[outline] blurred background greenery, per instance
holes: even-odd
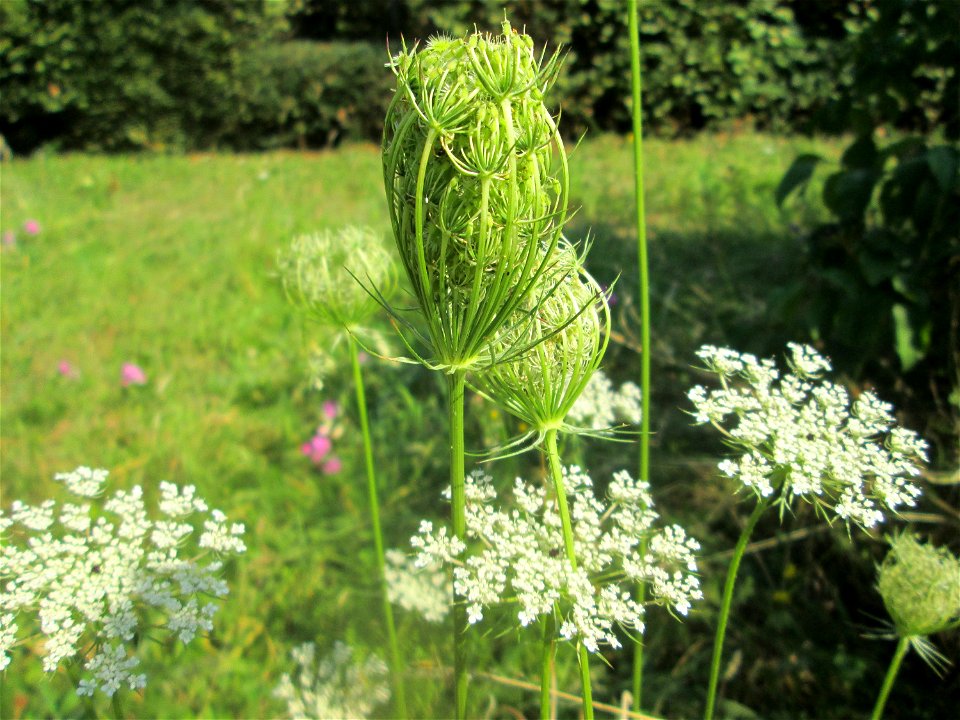
[[[84,463],[112,468],[115,484],[195,483],[210,503],[247,522],[249,554],[238,563],[214,634],[184,651],[143,643],[151,682],[128,712],[141,717],[272,717],[284,710],[270,697],[295,643],[382,645],[360,452],[344,351],[287,307],[275,276],[274,255],[294,234],[360,223],[389,232],[376,143],[393,84],[387,49],[438,33],[498,28],[504,14],[548,48],[563,44],[568,57],[552,98],[573,151],[571,238],[596,237],[589,265],[602,283],[616,282],[615,335],[604,369],[619,382],[637,376],[638,326],[629,126],[629,59],[623,2],[616,0],[277,0],[7,0],[0,4],[0,133],[4,139],[1,230],[15,238],[2,249],[0,429],[3,504],[53,495],[52,474]],[[684,624],[655,612],[648,623],[648,709],[676,718],[699,715],[724,564],[744,515],[713,469],[724,448],[689,426],[684,391],[697,381],[692,352],[705,341],[769,356],[790,340],[811,341],[836,361],[840,377],[853,391],[873,387],[934,445],[923,505],[905,519],[957,551],[960,288],[960,4],[952,0],[647,0],[642,3],[647,181],[653,287],[654,487],[659,509],[703,541],[705,601]],[[823,529],[810,512],[756,532],[779,542],[747,556],[734,608],[721,711],[730,717],[862,717],[871,706],[893,647],[865,637],[884,617],[873,574],[885,546],[876,538]],[[366,366],[389,545],[403,548],[422,517],[444,517],[437,497],[446,480],[442,385],[420,368],[370,361]],[[0,717],[61,717],[83,713],[64,676],[50,677],[20,656],[0,678]],[[401,622],[417,713],[443,716],[446,637],[407,615]],[[960,675],[954,666],[941,681],[917,659],[909,657],[886,710],[888,718],[947,717],[960,701]],[[340,401],[339,474],[321,475],[298,450],[320,421],[323,400]],[[536,660],[508,635],[488,635],[481,666],[512,678],[535,679]],[[535,714],[535,694],[476,679],[475,712]],[[632,448],[589,441],[565,449],[599,478],[636,463]],[[501,441],[516,428],[475,398],[468,414],[469,445],[479,450]],[[628,650],[597,671],[597,696],[614,702],[629,684]],[[128,360],[145,368],[146,386],[121,388],[119,367]],[[499,478],[539,472],[529,457],[500,465]],[[575,686],[575,657],[560,658],[561,686]],[[960,639],[954,634],[936,639],[948,657],[960,658]],[[310,379],[317,354],[326,359],[322,391]],[[380,342],[400,353],[384,321]],[[61,360],[79,371],[78,378],[58,373]]]

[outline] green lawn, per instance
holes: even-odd
[[[283,709],[271,696],[295,644],[310,639],[327,649],[340,638],[366,648],[383,648],[360,449],[351,401],[346,350],[303,321],[286,303],[274,273],[275,254],[295,234],[353,223],[388,231],[377,147],[361,145],[312,154],[91,157],[43,156],[3,164],[2,229],[17,232],[17,246],[2,251],[2,505],[19,498],[35,502],[53,492],[52,474],[83,464],[111,468],[114,487],[142,483],[150,496],[161,479],[195,486],[211,505],[246,523],[248,552],[231,570],[231,590],[209,638],[174,651],[145,642],[147,692],[128,702],[127,714],[146,717],[273,717]],[[801,228],[823,212],[813,201],[780,214],[773,202],[773,189],[796,153],[813,151],[836,158],[841,142],[739,135],[647,144],[646,165],[654,283],[657,460],[664,516],[685,516],[691,491],[678,455],[688,421],[680,411],[693,351],[701,342],[727,343],[745,350],[773,352],[789,337],[765,304],[773,288],[793,273],[802,251]],[[447,477],[440,381],[419,368],[371,360],[366,367],[388,545],[404,548],[420,517],[443,517],[438,495]],[[602,137],[581,143],[572,158],[573,200],[580,210],[568,227],[572,239],[595,234],[591,266],[603,283],[620,277],[610,372],[621,379],[635,372],[636,307],[630,300],[636,269],[632,237],[631,145],[625,139]],[[673,643],[698,643],[693,663],[651,652],[650,707],[677,716],[697,712],[706,676],[710,614],[696,611],[685,626],[657,614],[650,641],[674,633]],[[65,716],[83,712],[65,676],[49,678],[21,651],[2,679],[1,717]],[[416,712],[435,718],[444,713],[443,667],[449,662],[445,634],[403,615],[400,622]],[[782,647],[779,672],[796,679],[795,696],[817,714],[824,701],[807,699],[809,674],[861,714],[873,698],[881,666],[851,659],[858,670],[831,680],[832,666],[791,666]],[[320,475],[298,451],[321,418],[320,403],[330,398],[346,406],[336,447],[345,467],[336,475]],[[536,660],[509,636],[488,642],[484,670],[536,682]],[[532,713],[537,694],[478,679],[472,692],[477,713],[497,699],[496,717],[509,717],[508,705]],[[629,681],[629,655],[610,654],[611,670],[598,669],[597,699],[616,703]],[[588,446],[580,451],[598,472],[635,464],[633,448]],[[475,448],[506,431],[489,410],[472,401],[468,429]],[[701,532],[732,506],[722,493],[699,489],[698,502],[718,504],[699,521]],[[144,387],[121,387],[120,370],[125,361],[140,364],[149,379]],[[316,351],[328,359],[322,391],[312,385],[308,358]],[[573,653],[559,663],[567,689],[576,687]],[[708,595],[716,592],[721,566],[706,563]],[[78,379],[57,373],[63,359],[79,370]],[[30,218],[40,222],[40,233],[29,237],[21,227]],[[777,716],[776,685],[762,714]],[[722,537],[703,542],[713,552],[732,544]],[[392,353],[401,350],[388,331],[381,340]]]

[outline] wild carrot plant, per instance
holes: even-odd
[[[114,715],[122,718],[121,689],[140,690],[146,686],[146,674],[139,671],[137,648],[143,636],[159,641],[165,634],[185,644],[213,628],[213,619],[219,608],[217,600],[229,594],[221,573],[225,559],[246,551],[243,523],[230,523],[222,511],[209,508],[193,487],[160,482],[157,519],[151,518],[141,485],[102,498],[109,473],[105,470],[81,467],[55,477],[74,497],[74,502],[57,503],[53,498],[35,506],[15,501],[7,512],[0,511],[0,659],[0,671],[11,662],[11,653],[37,633],[43,637],[42,668],[51,674],[66,665],[81,697],[101,692],[111,698]]]
[[[945,548],[937,548],[927,543],[922,543],[911,534],[904,532],[890,538],[890,549],[885,559],[878,569],[878,588],[892,621],[892,636],[897,638],[898,642],[871,716],[871,720],[880,720],[903,659],[911,647],[939,676],[949,662],[927,638],[931,635],[960,626],[960,559]]]
[[[452,533],[457,540],[465,535],[464,454],[463,420],[465,375],[503,360],[492,355],[489,348],[517,309],[541,286],[567,216],[568,174],[566,157],[556,123],[542,101],[559,68],[559,55],[537,57],[530,37],[516,32],[505,21],[501,37],[476,33],[462,39],[434,38],[421,49],[404,47],[391,63],[397,78],[397,90],[386,115],[383,142],[383,168],[387,202],[395,241],[427,330],[422,340],[428,351],[421,355],[405,340],[418,361],[447,375],[449,423]],[[462,604],[454,602],[453,616],[456,716],[465,717],[467,699],[466,618]],[[411,330],[413,325],[395,312],[395,319]]]
[[[557,447],[557,431],[575,429],[565,423],[566,417],[598,368],[607,345],[610,318],[606,298],[596,283],[582,268],[580,259],[572,246],[563,242],[558,248],[545,276],[545,281],[514,314],[507,331],[490,348],[497,357],[510,358],[511,348],[530,347],[524,354],[497,363],[475,375],[476,387],[502,408],[530,426],[529,436],[535,445],[544,444],[561,530],[561,537],[569,573],[578,573],[578,560],[567,494]],[[552,611],[545,617],[544,642],[541,681],[541,700],[547,702],[555,634],[555,620]],[[593,639],[576,636],[585,714],[589,719],[593,713],[588,651]],[[542,714],[549,716],[550,706],[542,705]]]
[[[774,359],[761,359],[724,348],[705,346],[697,352],[707,371],[718,377],[719,389],[696,386],[687,394],[694,406],[695,423],[714,425],[736,455],[719,463],[721,474],[739,481],[756,502],[740,537],[729,565],[714,646],[705,717],[711,719],[715,708],[723,643],[739,565],[754,527],[765,510],[776,506],[782,518],[796,500],[807,502],[830,523],[837,519],[864,528],[875,527],[902,506],[913,506],[922,491],[911,479],[919,474],[918,462],[926,460],[926,443],[913,432],[895,426],[891,406],[867,391],[852,401],[846,389],[823,378],[831,363],[807,345],[789,344],[788,372],[781,374]]]
[[[303,236],[294,239],[289,249],[279,254],[278,263],[285,291],[292,302],[303,308],[318,322],[345,332],[350,356],[356,404],[362,434],[367,481],[369,509],[380,582],[382,610],[389,643],[396,712],[403,718],[407,715],[403,668],[393,614],[386,583],[386,564],[377,488],[377,483],[363,378],[356,335],[379,307],[378,302],[360,283],[360,279],[375,286],[383,299],[390,296],[395,288],[396,278],[392,256],[387,252],[380,237],[370,229],[348,226],[337,231]]]
[[[635,585],[650,586],[650,601],[671,605],[683,615],[700,595],[693,553],[700,547],[676,525],[659,533],[652,527],[656,517],[648,484],[617,472],[609,488],[610,504],[606,506],[595,498],[590,476],[579,468],[562,466],[557,441],[558,433],[609,434],[611,428],[596,428],[597,416],[612,417],[617,394],[595,390],[610,383],[598,370],[608,343],[610,318],[606,295],[584,269],[574,248],[562,243],[539,296],[529,299],[535,311],[518,310],[504,341],[506,346],[533,345],[525,354],[475,374],[473,382],[482,393],[532,428],[526,439],[544,448],[549,475],[548,487],[538,488],[517,480],[513,493],[520,511],[499,513],[488,506],[497,499],[483,474],[473,477],[471,498],[478,508],[468,513],[468,536],[483,541],[484,551],[469,557],[455,571],[455,584],[467,600],[470,620],[478,620],[484,603],[498,602],[506,585],[511,586],[521,606],[518,619],[523,626],[540,617],[543,627],[541,678],[541,715],[550,718],[550,674],[557,637],[577,643],[585,717],[594,717],[588,657],[603,643],[620,647],[612,628],[619,626],[639,636],[643,631],[644,603],[631,595]],[[567,421],[585,390],[593,385],[596,400],[612,405],[581,414],[594,422],[582,429]],[[562,545],[565,556],[550,558]]]

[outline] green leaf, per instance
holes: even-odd
[[[907,307],[900,303],[893,305],[892,312],[894,326],[896,351],[904,371],[908,371],[920,361],[925,358],[931,343],[931,326],[929,322],[916,329],[911,323]]]
[[[841,163],[845,168],[854,169],[871,169],[876,166],[880,158],[875,144],[872,135],[862,135],[847,148],[842,157]]]
[[[870,202],[878,175],[875,171],[860,169],[837,172],[827,179],[824,186],[823,197],[825,203],[830,210],[841,219],[847,221],[861,221]]]
[[[948,146],[941,145],[929,149],[926,154],[926,159],[931,171],[935,177],[942,192],[949,192],[956,182],[958,171],[958,154],[956,149]]]
[[[784,200],[796,189],[807,185],[818,163],[824,159],[820,156],[815,154],[802,154],[795,158],[791,166],[784,175],[775,191],[775,195],[777,206],[782,207]]]

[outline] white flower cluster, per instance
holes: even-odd
[[[0,670],[9,664],[21,616],[36,612],[38,629],[46,637],[42,664],[45,671],[54,672],[62,660],[82,654],[86,673],[76,692],[90,696],[98,689],[111,696],[123,685],[135,690],[145,686],[146,676],[134,672],[139,661],[128,653],[127,643],[133,641],[146,611],[153,610],[165,618],[160,624],[186,644],[199,632],[209,631],[218,606],[206,598],[226,596],[229,587],[219,576],[222,561],[185,557],[186,542],[196,529],[188,516],[207,512],[207,506],[191,486],[182,487],[161,482],[160,520],[149,520],[139,485],[128,491],[118,490],[103,503],[103,512],[92,512],[91,504],[64,503],[58,510],[53,499],[32,507],[16,500],[8,517],[0,510],[0,533],[4,534],[0,555]],[[243,524],[228,524],[223,512],[212,510],[195,545],[212,550],[217,556],[244,553]],[[82,467],[55,477],[73,493],[87,499],[101,494],[108,472]]]
[[[641,397],[641,389],[634,383],[628,381],[616,389],[607,375],[601,370],[596,370],[569,411],[567,418],[573,422],[593,430],[609,429],[619,422],[623,422],[636,425],[640,423],[642,414]]]
[[[597,501],[590,476],[574,465],[563,470],[564,487],[567,492],[578,567],[574,570],[565,553],[561,519],[554,500],[544,488],[516,479],[513,490],[514,509],[498,509],[491,477],[477,470],[466,479],[466,536],[482,545],[478,552],[461,559],[465,549],[462,543],[450,545],[444,528],[437,532],[425,521],[411,543],[419,549],[418,564],[454,563],[454,589],[466,604],[470,623],[481,621],[484,608],[513,599],[519,604],[518,619],[523,627],[550,613],[559,613],[559,635],[565,639],[580,641],[592,653],[602,644],[619,647],[615,626],[643,633],[644,606],[632,597],[632,589],[640,582],[648,584],[647,600],[670,605],[678,612],[686,615],[692,601],[701,597],[694,553],[700,546],[677,525],[659,530],[653,527],[657,518],[647,484],[632,479],[627,472],[616,472],[608,489],[609,503]]]
[[[926,443],[913,432],[895,427],[892,406],[866,391],[852,402],[845,389],[820,377],[831,368],[830,363],[809,346],[788,344],[790,372],[781,376],[773,359],[761,359],[724,348],[704,346],[697,353],[708,369],[718,375],[722,388],[711,390],[699,385],[687,393],[694,406],[696,423],[713,423],[724,435],[729,444],[743,454],[720,463],[719,468],[727,476],[736,478],[763,498],[778,492],[781,506],[798,496],[822,508],[831,508],[841,518],[870,529],[885,519],[880,504],[894,511],[901,505],[913,506],[922,491],[908,479],[921,473],[916,462],[926,460]]]
[[[302,718],[318,719],[367,718],[381,705],[390,699],[387,665],[378,657],[372,654],[363,663],[355,661],[353,649],[341,642],[336,642],[330,655],[317,662],[315,644],[304,643],[291,651],[291,656],[298,668],[294,675],[284,674],[273,695],[287,703],[288,717],[298,720]]]
[[[451,583],[445,571],[437,565],[419,568],[414,558],[406,555],[400,550],[392,549],[385,552],[385,576],[389,601],[409,611],[416,612],[429,622],[439,623],[447,616],[452,591]]]

